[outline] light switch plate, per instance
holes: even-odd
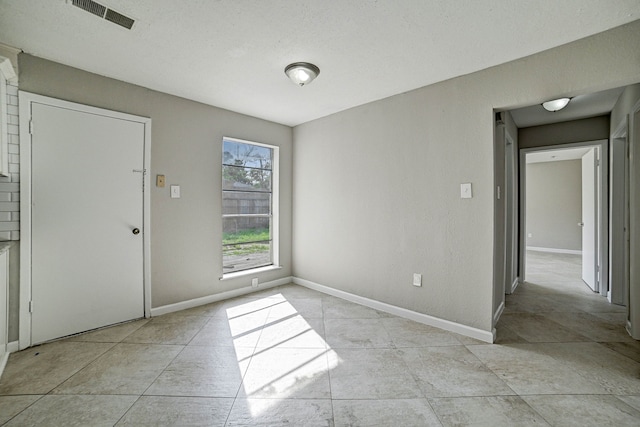
[[[461,198],[465,199],[469,199],[472,198],[472,188],[471,183],[462,183],[460,186]]]
[[[178,185],[171,185],[170,188],[170,192],[171,198],[180,198],[180,186]]]

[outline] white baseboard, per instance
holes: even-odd
[[[417,312],[353,294],[332,288],[297,277],[293,277],[293,283],[358,304],[415,321],[424,324],[442,329],[476,339],[488,343],[494,343],[495,332],[482,330]]]
[[[581,250],[577,250],[561,249],[551,248],[537,247],[527,246],[525,250],[532,251],[542,252],[555,253],[570,254],[581,255],[582,251]]]
[[[519,277],[516,277],[511,285],[510,294],[514,293],[518,286],[520,282],[519,279]]]
[[[8,361],[9,356],[10,354],[19,350],[19,342],[17,341],[7,343],[6,352],[4,355],[0,356],[0,379],[2,375]]]
[[[13,353],[19,351],[19,341],[12,341],[14,342],[9,342],[7,345],[7,352],[9,353]]]
[[[291,283],[294,279],[290,276],[284,278],[262,283],[257,287],[253,287],[249,286],[229,291],[189,300],[153,308],[151,308],[151,317],[159,316],[165,314],[196,307],[207,304],[228,299],[231,298],[256,292],[266,289]]]
[[[10,353],[7,351],[6,353],[0,356],[0,379],[6,366],[9,356]]]
[[[503,312],[505,308],[505,304],[502,300],[499,306],[496,310],[493,317],[493,324],[494,328],[495,326],[499,320],[499,319]]]

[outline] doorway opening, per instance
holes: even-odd
[[[521,160],[523,232],[524,273],[528,275],[529,257],[534,257],[538,266],[545,259],[549,260],[549,268],[556,266],[555,261],[562,260],[564,266],[578,266],[576,273],[585,285],[593,292],[606,296],[609,290],[607,269],[608,257],[607,181],[606,140],[528,150],[523,150]]]

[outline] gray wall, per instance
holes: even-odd
[[[520,148],[529,148],[598,140],[609,139],[609,134],[610,122],[609,115],[584,119],[524,128],[518,129]]]
[[[293,263],[295,276],[324,285],[488,331],[492,329],[494,227],[504,227],[494,221],[494,109],[505,110],[538,103],[562,95],[575,95],[640,82],[640,20],[631,24],[519,60],[338,113],[294,128],[294,204]],[[473,199],[460,200],[459,184],[473,182]],[[410,285],[413,272],[423,273],[423,288]]]
[[[611,114],[611,133],[615,132],[627,117],[628,121],[629,161],[630,178],[629,192],[630,216],[630,237],[629,306],[629,320],[631,324],[632,336],[636,339],[640,339],[640,219],[638,215],[640,208],[640,160],[640,114],[633,109],[640,101],[640,83],[626,88],[614,107]],[[640,56],[640,53],[636,52],[636,56]]]
[[[281,159],[280,226],[281,233],[280,258],[283,269],[257,275],[261,282],[291,276],[291,182],[292,131],[289,127],[250,117],[114,80],[28,55],[22,54],[19,58],[20,69],[19,82],[20,90],[151,118],[152,122],[151,169],[149,175],[154,184],[157,173],[166,175],[166,188],[159,188],[152,184],[151,193],[151,252],[152,308],[222,292],[250,285],[250,277],[222,281],[221,242],[222,225],[221,216],[221,157],[222,137],[227,136],[280,146]],[[170,199],[169,184],[181,184],[181,199]]]
[[[577,224],[581,222],[582,214],[581,202],[582,176],[581,160],[568,160],[566,161],[543,162],[527,164],[526,177],[526,234],[532,233],[532,237],[527,237],[526,242],[527,246],[556,249],[575,250],[580,251],[582,246],[582,230]]]

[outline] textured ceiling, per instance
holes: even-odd
[[[98,0],[102,4],[137,20],[132,30],[126,30],[72,6],[67,0],[0,0],[0,42],[22,49],[28,53],[110,77],[257,117],[289,125],[295,125],[352,107],[519,58],[591,35],[640,18],[640,2],[636,0],[511,0],[504,2],[485,0],[176,0]],[[307,60],[320,67],[321,73],[317,80],[305,87],[297,87],[286,78],[283,69],[288,63]]]

